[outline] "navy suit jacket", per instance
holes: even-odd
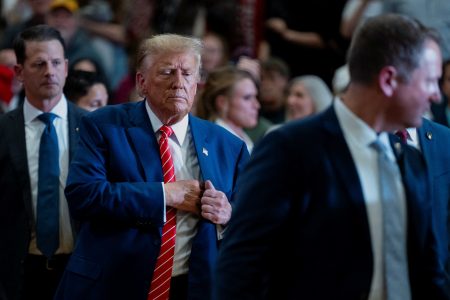
[[[373,259],[368,219],[361,186],[354,162],[344,137],[333,107],[310,119],[287,124],[266,136],[252,152],[252,157],[240,179],[241,184],[233,209],[233,213],[220,249],[214,283],[214,299],[346,299],[367,299],[370,291],[373,269]],[[413,299],[446,299],[445,276],[437,261],[435,234],[432,229],[427,175],[421,155],[411,147],[397,143],[394,148],[403,177],[407,200],[409,270]]]
[[[4,296],[8,299],[19,299],[23,277],[23,262],[28,252],[31,230],[35,222],[32,207],[32,200],[26,146],[23,107],[20,107],[0,117],[0,225],[0,300]],[[78,141],[78,128],[81,117],[86,112],[68,101],[69,147],[69,160],[73,157]]]
[[[450,274],[450,261],[448,260],[450,248],[450,208],[449,204],[450,200],[450,129],[434,122],[424,119],[421,127],[417,129],[420,147],[428,167],[430,176],[433,198],[435,205],[436,217],[435,219],[440,245],[439,249],[443,264],[446,264],[447,275]]]
[[[69,261],[56,295],[55,299],[146,299],[155,263],[159,252],[163,222],[163,178],[158,144],[143,101],[112,106],[97,110],[82,119],[79,149],[70,167],[66,191],[68,202],[73,217],[81,221],[81,226],[76,247]],[[202,180],[211,180],[216,189],[223,191],[231,201],[234,197],[235,185],[241,171],[249,156],[245,144],[239,139],[218,126],[189,115],[189,123],[199,163]],[[189,264],[188,289],[189,299],[209,299],[211,275],[218,248],[216,225],[202,218],[198,224],[197,233],[192,242],[192,250]]]

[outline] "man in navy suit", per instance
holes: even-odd
[[[146,96],[144,101],[102,108],[83,117],[80,132],[80,145],[69,171],[66,193],[71,213],[81,224],[76,246],[57,292],[56,299],[147,299],[156,261],[160,251],[162,229],[164,224],[165,207],[177,208],[177,216],[175,252],[170,284],[170,299],[209,299],[211,294],[211,278],[221,236],[231,215],[231,206],[236,188],[236,182],[249,156],[246,146],[243,142],[218,126],[190,115],[199,78],[201,42],[196,39],[170,34],[156,36],[143,42],[138,53],[137,87],[141,95]],[[159,129],[162,125],[170,126],[174,132],[168,142],[175,169],[176,182],[163,183],[163,175],[158,143]]]
[[[348,58],[351,82],[345,95],[326,111],[309,119],[288,124],[266,136],[255,149],[245,171],[240,178],[242,184],[233,207],[233,215],[228,225],[220,250],[214,282],[213,299],[448,299],[448,282],[436,249],[436,235],[432,225],[432,207],[425,163],[416,150],[399,142],[391,144],[394,137],[386,133],[402,128],[421,125],[423,114],[439,96],[438,80],[441,74],[441,56],[436,36],[417,22],[405,16],[384,15],[368,20],[353,39]],[[398,174],[391,180],[398,195],[399,240],[404,244],[404,251],[398,253],[397,258],[407,262],[402,274],[406,283],[400,291],[399,280],[387,281],[392,266],[386,263],[384,247],[392,236],[389,231],[383,231],[385,215],[382,209],[384,204],[376,151],[371,146],[375,140],[384,144],[387,156]],[[391,293],[401,293],[406,296],[391,298]]]
[[[434,219],[438,235],[439,251],[441,262],[445,267],[448,277],[450,273],[450,263],[449,259],[450,243],[450,153],[450,129],[442,125],[424,118],[422,126],[416,129],[411,127],[407,129],[408,134],[407,143],[416,148],[421,152],[426,162],[429,172],[432,193],[432,197],[435,207],[435,217]]]
[[[29,299],[33,298],[52,299],[74,244],[73,227],[64,193],[64,189],[70,160],[73,156],[78,142],[78,125],[82,115],[87,113],[67,100],[63,93],[63,89],[68,70],[68,62],[65,57],[64,42],[59,32],[45,24],[24,30],[16,39],[14,45],[17,62],[15,69],[18,80],[23,83],[25,94],[25,102],[16,109],[0,117],[0,271],[0,299]],[[38,117],[42,114],[51,112],[56,116],[53,123],[57,135],[59,154],[59,179],[59,186],[55,192],[59,197],[59,225],[55,232],[59,231],[59,244],[52,256],[46,257],[37,242],[36,233],[37,220],[45,218],[37,212],[39,178],[37,170],[48,168],[48,165],[40,165],[40,141],[45,125]]]

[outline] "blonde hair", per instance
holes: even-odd
[[[254,79],[250,73],[232,66],[227,66],[217,69],[209,74],[207,80],[199,98],[199,101],[197,105],[197,116],[201,118],[213,121],[218,117],[219,113],[216,106],[216,98],[221,95],[229,97],[233,92],[236,84],[244,79],[250,79],[256,84]]]
[[[198,66],[197,71],[198,75],[201,67],[201,55],[203,47],[201,40],[196,38],[173,34],[159,34],[147,39],[143,40],[138,50],[137,57],[137,70],[142,70],[145,66],[146,57],[152,58],[164,53],[179,53],[190,52],[194,54]]]

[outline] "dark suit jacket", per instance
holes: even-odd
[[[82,120],[81,130],[80,147],[71,165],[66,190],[69,206],[74,217],[81,221],[76,247],[71,257],[57,292],[56,299],[146,299],[155,263],[159,252],[163,222],[163,178],[158,144],[143,101],[107,107],[91,113]],[[222,128],[209,122],[190,116],[189,123],[199,163],[202,180],[210,179],[217,190],[223,191],[231,201],[234,197],[235,183],[248,157],[247,148],[243,142]],[[192,242],[189,270],[189,299],[209,299],[212,268],[216,258],[218,243],[216,225],[201,218],[198,224],[198,231]]]
[[[333,107],[308,120],[290,123],[266,136],[255,149],[238,185],[239,189],[231,219],[221,245],[214,284],[214,299],[309,299],[313,300],[330,299],[367,299],[372,281],[373,259],[366,206],[356,168],[345,140]],[[403,178],[407,200],[409,270],[413,299],[446,299],[443,284],[445,277],[437,262],[437,255],[434,251],[435,236],[431,226],[430,203],[427,197],[429,193],[424,162],[417,150],[398,143],[395,148]]]
[[[450,129],[434,122],[424,119],[423,124],[417,131],[421,149],[429,170],[433,196],[435,203],[436,226],[439,238],[440,248],[440,254],[442,258],[442,262],[446,265],[447,274],[450,274],[450,261],[448,260],[450,248],[450,208],[449,204],[450,198]]]
[[[22,106],[4,115],[0,116],[0,214],[0,300],[3,292],[10,299],[18,299],[22,282],[22,265],[28,250],[32,228],[35,221],[33,216],[30,183],[27,158],[24,121],[23,108]],[[78,141],[78,123],[85,111],[68,102],[69,142],[69,159],[73,157]]]

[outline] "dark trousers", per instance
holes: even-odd
[[[188,276],[189,275],[185,274],[184,275],[180,275],[172,278],[171,280],[170,293],[169,299],[172,300],[187,300],[188,280]]]
[[[70,255],[63,255],[56,255],[49,259],[44,256],[38,255],[28,255],[24,264],[24,278],[23,295],[22,300],[35,299],[52,300],[61,278]]]

